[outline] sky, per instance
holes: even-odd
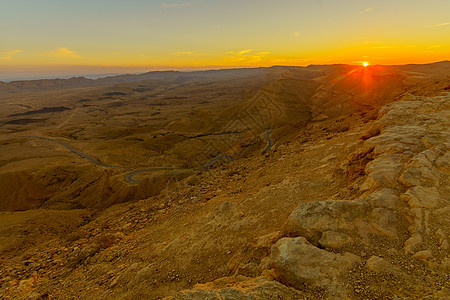
[[[305,66],[311,64],[331,64],[336,63],[359,64],[366,60],[371,64],[398,64],[435,62],[450,59],[450,0],[194,0],[190,1],[178,0],[0,0],[0,78],[81,74],[139,72],[174,69],[180,70],[283,65]]]

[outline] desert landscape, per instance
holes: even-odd
[[[298,67],[281,66],[200,71],[159,71],[94,79],[83,78],[34,80],[0,82],[0,299],[448,299],[450,291],[450,61],[428,64],[388,65],[361,65],[333,64]]]

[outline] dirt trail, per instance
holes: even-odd
[[[233,162],[234,158],[228,155],[221,155],[212,159],[208,162],[198,167],[195,167],[191,169],[176,168],[170,167],[157,167],[145,169],[136,170],[126,174],[124,179],[129,183],[136,184],[142,181],[133,178],[136,176],[143,173],[159,171],[188,171],[203,170],[208,169],[212,166],[217,162],[221,160],[225,160],[229,162]],[[17,136],[23,138],[37,139],[46,140],[57,143],[83,158],[99,166],[107,168],[125,168],[125,167],[113,165],[110,165],[103,163],[96,158],[79,150],[68,144],[59,140],[53,138],[36,136]],[[267,141],[267,145],[262,152],[262,154],[270,150],[273,145],[270,135],[272,131],[267,131],[264,135]]]

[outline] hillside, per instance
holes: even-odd
[[[357,67],[344,65],[224,70],[186,73],[180,72],[157,73],[102,79],[86,85],[83,80],[2,84],[0,122],[0,297],[7,299],[354,299],[450,298],[449,212],[450,208],[450,63],[443,62],[427,65]]]

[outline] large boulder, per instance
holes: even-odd
[[[355,264],[361,261],[360,257],[350,253],[338,254],[326,251],[318,248],[311,244],[303,237],[295,238],[281,238],[272,248],[270,265],[274,270],[277,279],[288,285],[301,290],[305,285],[308,286],[322,288],[328,292],[329,298],[344,298],[348,295],[343,285],[341,276]]]
[[[369,203],[361,199],[350,201],[345,200],[341,201],[323,201],[304,204],[298,207],[291,213],[286,222],[283,229],[284,236],[302,236],[314,244],[318,245],[318,240],[322,237],[322,233],[326,231],[335,231],[352,230],[356,228],[358,221],[361,221],[371,210]]]
[[[237,278],[225,277],[206,284],[199,284],[188,290],[178,292],[175,296],[167,298],[165,300],[202,300],[206,299],[213,300],[229,299],[238,300],[269,300],[274,299],[304,299],[303,293],[295,290],[269,278],[262,276],[255,278],[250,278],[239,276]]]

